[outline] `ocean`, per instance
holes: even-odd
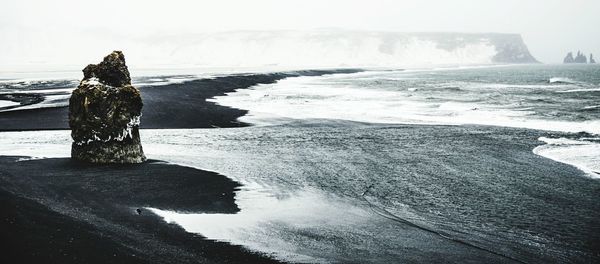
[[[420,262],[501,263],[600,262],[600,115],[600,65],[520,65],[506,66],[367,71],[358,73],[286,78],[272,84],[262,84],[210,99],[213,103],[249,111],[239,120],[254,125],[248,127],[208,129],[143,129],[140,136],[148,158],[220,173],[242,184],[236,194],[236,202],[241,211],[235,214],[216,214],[171,211],[164,208],[147,208],[170,222],[212,240],[229,242],[283,261],[316,263],[409,263]],[[69,130],[2,132],[0,155],[21,155],[37,157],[69,157],[70,141]],[[55,81],[56,86],[41,86],[40,91],[58,96],[39,99],[38,106],[64,105],[67,86]],[[0,93],[9,94],[19,80],[4,81]],[[143,79],[147,82],[169,82],[168,78],[156,77]],[[15,111],[18,107],[4,102],[4,111]],[[177,81],[186,81],[194,76],[170,76]]]

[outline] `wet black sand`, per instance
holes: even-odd
[[[208,79],[195,80],[183,83],[160,86],[149,86],[140,88],[144,104],[142,115],[141,128],[153,129],[168,128],[200,128],[223,127],[237,127],[246,125],[235,121],[239,117],[245,115],[248,111],[221,106],[211,102],[207,102],[206,99],[232,92],[237,89],[246,88],[259,84],[269,84],[288,77],[307,76],[315,76],[338,73],[351,73],[361,71],[354,69],[346,69],[342,70],[311,70],[279,73],[245,74],[230,75]],[[0,112],[0,131],[43,130],[69,129],[68,122],[68,107],[59,107],[55,108],[47,108]]]
[[[188,233],[176,225],[168,224],[152,213],[142,208],[149,207],[171,210],[218,213],[233,213],[240,211],[234,202],[234,192],[240,185],[220,174],[154,161],[136,165],[99,165],[79,164],[67,159],[49,159],[18,161],[20,157],[0,157],[0,208],[2,215],[0,230],[4,253],[0,254],[0,262],[5,263],[275,263],[271,259],[228,244],[206,240],[200,236]],[[140,215],[135,209],[141,209]]]
[[[277,262],[267,257],[246,251],[240,247],[204,239],[200,236],[188,233],[177,225],[167,224],[157,216],[143,209],[138,215],[136,209],[146,207],[180,211],[220,213],[234,213],[239,210],[234,202],[234,192],[239,185],[224,176],[211,172],[151,161],[138,165],[94,165],[74,163],[68,159],[50,159],[19,161],[19,157],[0,156],[0,209],[2,213],[0,224],[0,238],[5,246],[0,256],[0,263],[270,263]],[[141,128],[191,128],[234,127],[246,125],[235,121],[247,111],[220,106],[205,99],[255,85],[271,83],[287,77],[357,72],[358,70],[315,70],[294,72],[262,74],[239,74],[163,86],[141,88],[144,105]],[[0,131],[68,129],[68,107],[59,107],[16,111],[0,112]]]

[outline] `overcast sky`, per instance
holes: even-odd
[[[410,32],[482,32],[521,33],[533,56],[546,63],[560,62],[567,51],[580,49],[586,53],[600,53],[600,0],[413,0],[409,1],[393,0],[220,0],[211,1],[187,0],[154,1],[150,0],[97,0],[93,1],[73,0],[0,0],[0,36],[4,36],[0,44],[0,49],[10,41],[8,32],[26,35],[34,35],[43,32],[60,32],[74,38],[81,31],[127,35],[166,34],[182,34],[199,32],[248,29],[255,30],[332,28]]]

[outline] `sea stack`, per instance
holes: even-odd
[[[579,51],[578,51],[577,55],[574,60],[575,63],[587,63],[587,58],[584,54]]]
[[[94,163],[140,163],[146,160],[141,144],[139,133],[140,116],[143,104],[139,90],[131,85],[131,80],[122,51],[114,51],[103,59],[99,64],[91,64],[83,69],[84,76],[78,87],[74,90],[70,99],[69,110],[69,124],[72,131],[71,135],[73,139],[71,157],[79,161]]]
[[[568,63],[574,63],[575,58],[574,60],[573,54],[572,52],[568,52],[568,53],[565,58],[564,57],[563,63],[567,64]]]

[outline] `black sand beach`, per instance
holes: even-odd
[[[413,263],[537,263],[560,262],[591,263],[600,258],[598,233],[599,205],[594,197],[600,186],[575,167],[537,155],[531,151],[542,143],[540,137],[560,138],[567,134],[534,130],[479,126],[381,125],[325,119],[293,123],[282,126],[260,126],[241,129],[209,129],[201,131],[203,137],[183,136],[194,144],[206,137],[212,139],[193,146],[203,151],[215,149],[224,153],[240,148],[248,151],[249,156],[225,155],[218,157],[223,167],[209,167],[226,175],[151,160],[139,165],[93,165],[77,163],[65,158],[30,160],[14,156],[0,156],[0,209],[3,213],[0,223],[0,234],[7,253],[0,254],[3,263],[276,263],[279,255],[270,246],[276,247],[268,232],[262,243],[271,243],[265,252],[272,252],[273,256],[252,252],[243,247],[215,241],[186,231],[178,225],[169,223],[144,208],[149,207],[178,212],[213,213],[241,216],[249,210],[242,204],[244,191],[238,192],[238,206],[234,197],[241,184],[230,179],[276,179],[284,186],[317,186],[329,193],[343,197],[359,197],[362,204],[366,201],[374,216],[366,227],[343,231],[312,226],[294,231],[291,236],[274,237],[299,243],[301,252],[333,261],[356,263],[361,259],[371,263],[388,263],[403,260]],[[271,83],[286,77],[304,75],[317,75],[337,72],[308,71],[292,73],[233,75],[141,89],[145,104],[141,127],[146,128],[205,128],[246,126],[235,119],[247,112],[206,102],[208,98],[260,83]],[[23,130],[67,129],[66,108],[46,108],[0,113],[0,131]],[[425,217],[427,223],[393,211],[398,201]],[[258,171],[243,167],[242,160],[256,163]],[[167,148],[176,147],[177,134],[171,134],[173,141],[165,140]],[[171,130],[156,130],[154,137],[164,137]],[[210,150],[202,160],[211,163]],[[330,252],[318,246],[333,244]],[[222,135],[208,136],[212,131]]]
[[[339,73],[352,73],[361,71],[354,69],[346,69],[344,70],[311,70],[291,72],[256,74],[239,74],[191,81],[183,83],[160,86],[149,86],[140,88],[141,93],[144,104],[141,125],[141,129],[183,128],[241,127],[246,125],[236,121],[237,118],[243,116],[248,111],[221,106],[211,102],[207,102],[206,99],[232,92],[237,89],[246,88],[259,84],[269,84],[288,77],[307,76],[315,76]],[[0,131],[46,130],[69,129],[68,120],[68,107],[59,107],[55,108],[47,108],[0,112]],[[38,101],[30,101],[34,103]]]
[[[239,184],[219,174],[153,161],[137,165],[99,165],[79,164],[67,159],[50,159],[18,161],[19,157],[0,157],[0,167],[2,223],[0,227],[5,253],[0,254],[3,263],[249,263],[275,263],[271,259],[248,252],[236,246],[206,240],[199,236],[188,233],[176,225],[168,224],[152,213],[142,208],[147,207],[184,211],[219,213],[234,213],[239,210],[234,202],[234,192]],[[141,209],[139,215],[136,209]]]
[[[239,210],[233,201],[234,192],[239,185],[226,177],[215,173],[152,161],[140,165],[120,166],[116,165],[96,166],[75,163],[67,159],[51,159],[19,161],[19,157],[0,157],[1,202],[0,209],[4,212],[0,226],[2,241],[7,253],[0,254],[3,263],[276,263],[268,257],[249,252],[237,246],[206,240],[200,236],[191,234],[174,224],[165,224],[163,220],[141,208],[141,215],[136,212],[137,208],[149,207],[179,211],[222,213],[234,213]],[[143,87],[141,91],[144,103],[141,128],[193,128],[236,127],[246,125],[235,121],[247,111],[217,105],[205,99],[243,88],[247,88],[257,84],[272,83],[287,77],[357,72],[359,70],[315,70],[283,73],[232,75],[163,86]],[[0,131],[43,130],[69,129],[67,117],[69,107],[60,107],[0,112]]]

